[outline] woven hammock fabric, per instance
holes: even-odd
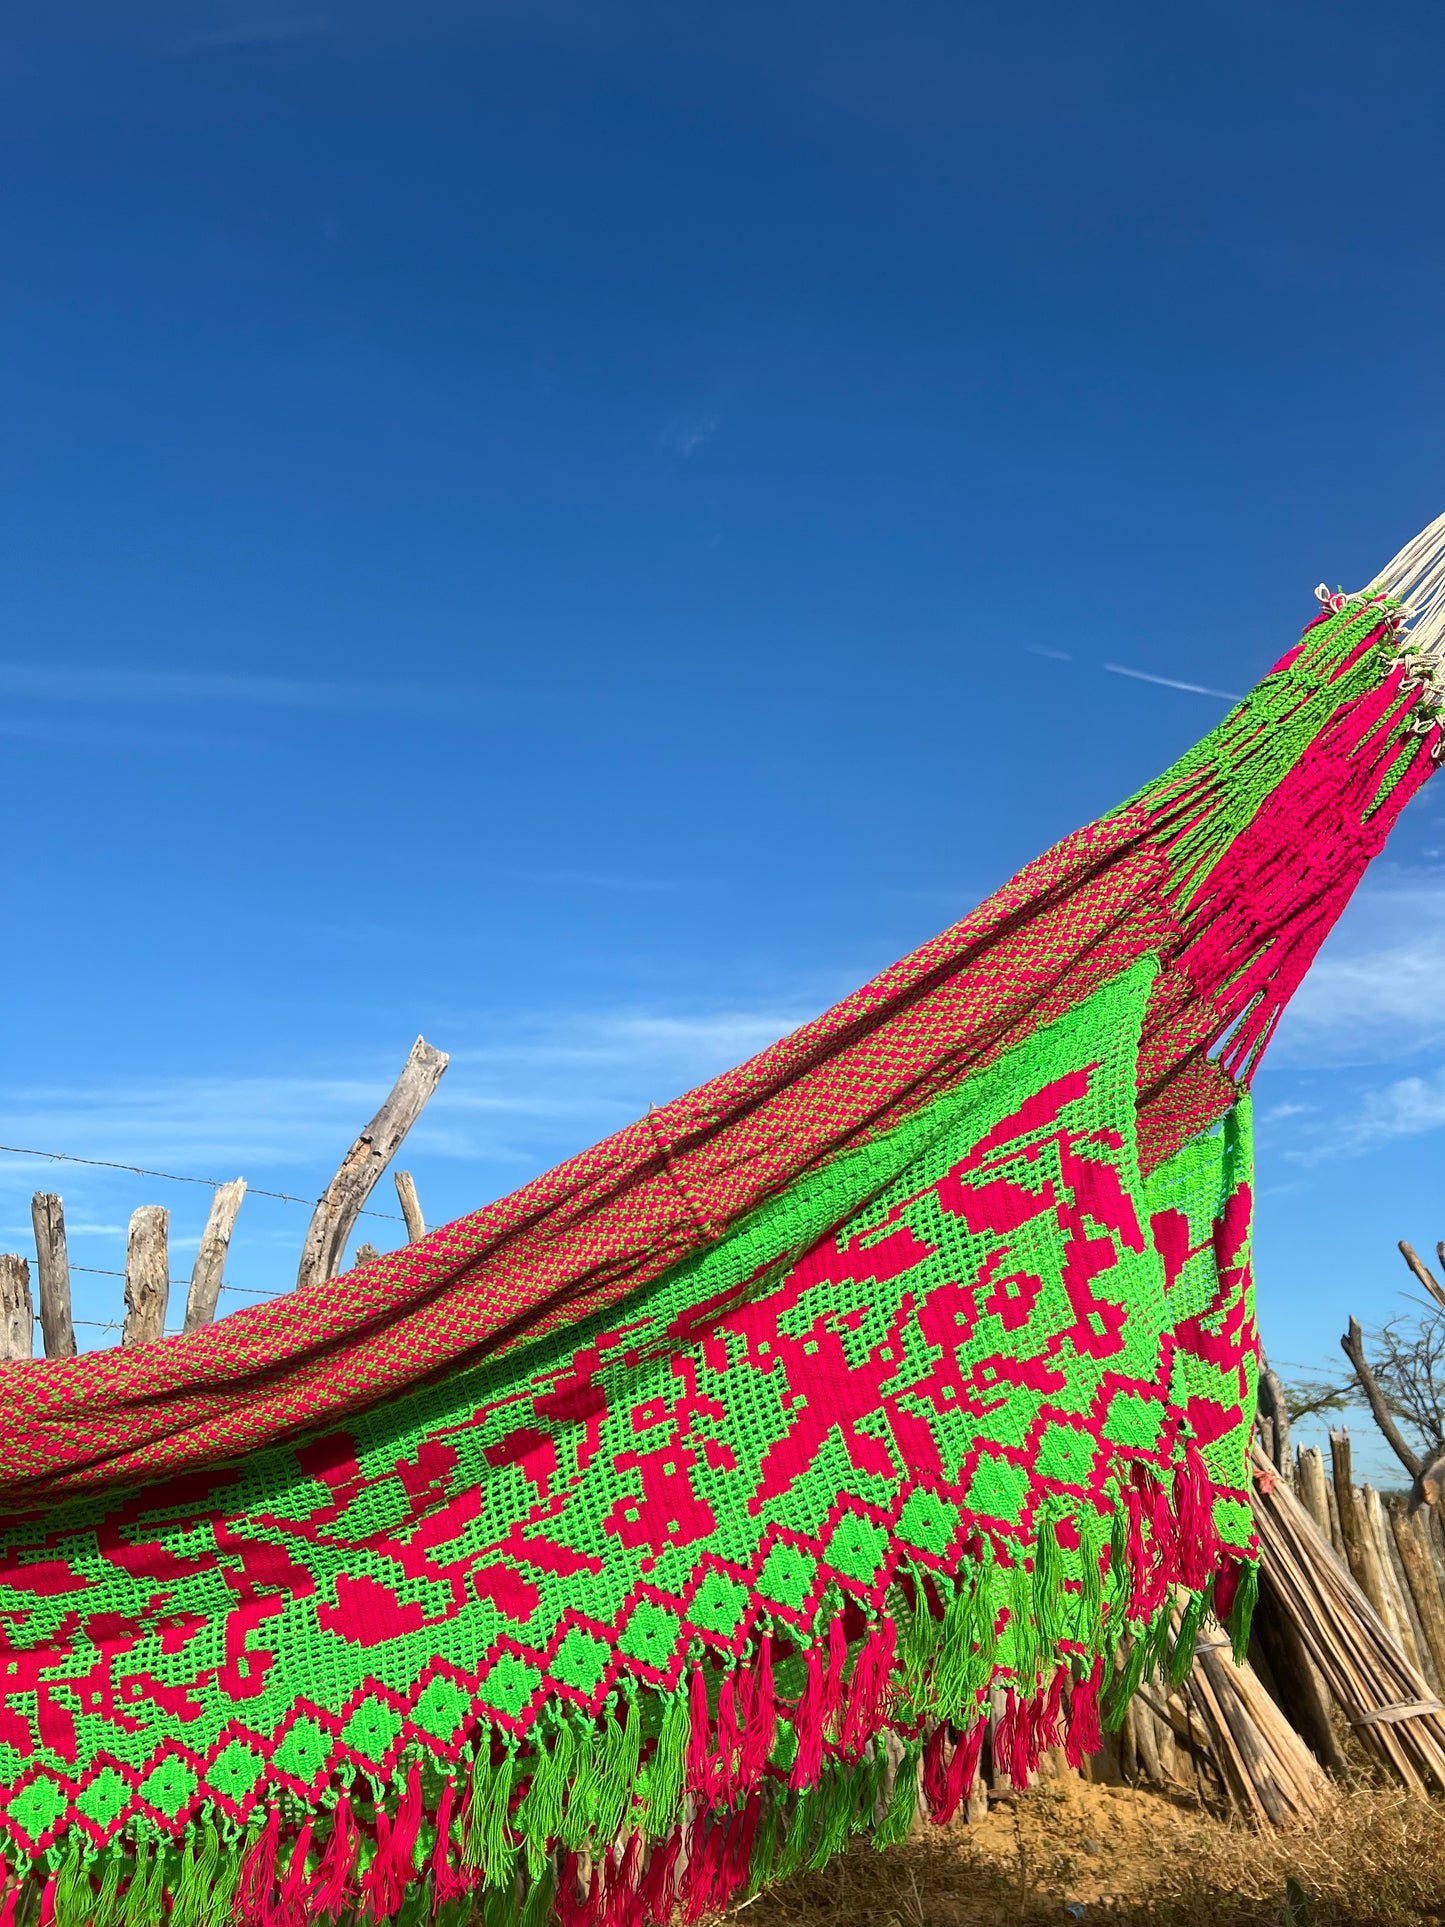
[[[698,1915],[869,1830],[881,1845],[902,1836],[919,1802],[946,1819],[969,1790],[984,1745],[1023,1783],[1048,1746],[1082,1757],[1149,1669],[1187,1665],[1206,1609],[1245,1638],[1254,1559],[1245,1456],[1254,1392],[1249,1079],[1285,1003],[1397,814],[1433,768],[1439,739],[1427,662],[1408,648],[1397,596],[1331,597],[1303,640],[1202,745],[1129,803],[1034,863],[979,910],[797,1035],[506,1199],[388,1258],[181,1340],[0,1372],[0,1461],[11,1507],[0,1526],[0,1927],[211,1927],[446,1919],[625,1927]]]

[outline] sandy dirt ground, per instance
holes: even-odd
[[[880,1854],[862,1842],[821,1871],[807,1872],[734,1911],[741,1927],[999,1927],[1104,1920],[1136,1927],[1391,1927],[1445,1927],[1445,1804],[1367,1788],[1344,1793],[1328,1819],[1296,1832],[1269,1834],[1208,1814],[1184,1796],[1067,1780],[990,1800],[987,1817],[943,1827],[921,1826],[903,1846]]]

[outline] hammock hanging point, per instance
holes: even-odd
[[[1406,544],[1358,599],[1370,601],[1386,598],[1396,606],[1391,619],[1400,643],[1400,658],[1423,680],[1432,712],[1445,706],[1445,515],[1441,515]]]
[[[1434,691],[1445,688],[1445,516],[1356,597],[1321,589],[1319,617],[1206,739],[1124,805],[1055,846],[976,910],[803,1029],[498,1202],[361,1267],[162,1344],[0,1367],[0,1455],[11,1511],[0,1520],[0,1919],[194,1926],[436,1921],[474,1903],[490,1927],[647,1927],[697,1918],[866,1831],[901,1839],[919,1798],[939,1818],[968,1798],[982,1748],[1022,1782],[1054,1744],[1077,1760],[1147,1674],[1187,1666],[1206,1611],[1245,1641],[1257,1553],[1247,1456],[1258,1358],[1253,1302],[1250,1078],[1295,987],[1440,746]]]

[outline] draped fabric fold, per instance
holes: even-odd
[[[1245,1637],[1254,1559],[1245,1459],[1257,1353],[1251,1277],[1250,1081],[1290,994],[1400,811],[1433,769],[1440,739],[1431,660],[1388,587],[1326,600],[1300,642],[1204,742],[1122,807],[1056,845],[971,914],[803,1029],[493,1205],[355,1271],[164,1344],[0,1367],[0,1892],[0,1924],[208,1927],[469,1919],[623,1927],[698,1916],[869,1829],[880,1845],[902,1836],[919,1802],[943,1819],[967,1796],[983,1747],[1023,1781],[1051,1745],[1080,1758],[1147,1671],[1185,1665],[1206,1610]]]

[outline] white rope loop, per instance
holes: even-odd
[[[1399,603],[1397,630],[1401,643],[1401,658],[1432,685],[1432,697],[1438,702],[1440,691],[1445,691],[1445,515],[1441,515],[1413,538],[1386,566],[1362,594],[1366,598],[1384,595]],[[1328,606],[1336,607],[1339,599],[1322,595]]]

